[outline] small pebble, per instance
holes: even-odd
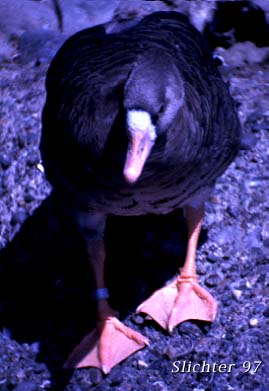
[[[191,335],[195,337],[198,337],[202,335],[202,332],[199,326],[196,324],[189,321],[185,321],[187,322],[183,322],[179,327],[178,330],[180,334],[184,334]]]
[[[198,264],[197,262],[197,271],[198,275],[203,275],[207,274],[208,270],[208,266],[204,263],[199,262]]]
[[[43,165],[40,161],[37,165],[38,170],[43,173],[45,172],[45,170]]]
[[[29,166],[31,166],[38,165],[40,160],[40,159],[39,155],[37,151],[33,151],[29,154],[27,162]]]
[[[248,189],[256,188],[264,186],[264,182],[265,182],[269,181],[269,176],[262,176],[264,177],[259,177],[253,178],[250,180],[245,180],[244,185],[245,190],[250,190]]]
[[[233,289],[232,292],[234,298],[238,301],[239,301],[242,295],[242,291],[238,289]]]
[[[74,385],[72,389],[72,391],[83,391],[81,387],[78,385]]]
[[[263,252],[262,248],[261,248],[257,246],[254,246],[250,248],[250,254],[252,261],[256,263],[257,264],[263,264],[265,260],[264,252]],[[253,243],[256,244],[260,244],[258,243]]]
[[[4,154],[0,154],[0,163],[4,169],[8,168],[11,164],[12,163],[12,159],[7,155],[3,153]]]
[[[167,385],[162,381],[155,381],[152,385],[153,387],[151,388],[155,391],[168,391]]]
[[[237,218],[238,217],[240,213],[240,209],[237,207],[232,205],[230,206],[229,206],[227,210],[230,216],[234,218]]]
[[[266,308],[264,304],[260,303],[262,304],[257,304],[254,309],[254,313],[263,313],[265,309]]]
[[[227,307],[231,306],[232,302],[231,296],[230,293],[226,292],[223,295],[222,293],[221,299],[222,305]]]
[[[31,202],[35,200],[35,197],[31,194],[30,193],[26,193],[24,198],[25,202]]]
[[[96,368],[90,368],[89,371],[89,377],[92,384],[95,385],[99,384],[102,380],[103,379],[102,374],[100,370]]]
[[[14,214],[13,215],[11,219],[11,223],[12,225],[21,224],[25,221],[27,217],[27,213],[24,211],[19,211]]]
[[[213,254],[208,254],[207,256],[207,260],[212,263],[214,263],[221,262],[221,261],[220,257],[217,256]]]
[[[22,381],[24,382],[18,383],[20,384],[16,386],[13,390],[14,391],[35,391],[37,390],[37,386],[31,382],[27,381]]]
[[[47,388],[51,386],[51,381],[47,379],[45,380],[40,384],[40,388],[44,388],[43,389]]]
[[[260,124],[254,124],[252,128],[252,131],[255,132],[259,132],[261,130],[269,130],[269,123],[262,123]]]
[[[225,339],[222,343],[220,349],[220,355],[223,357],[230,357],[232,353],[233,349],[234,348],[233,343],[232,343],[229,341]]]
[[[122,371],[119,367],[115,367],[117,368],[114,368],[110,376],[110,382],[111,386],[115,387],[120,385],[122,383],[123,379],[123,375]]]
[[[258,325],[258,323],[259,323],[257,318],[251,318],[249,321],[249,325],[252,327],[254,327]]]
[[[242,136],[240,148],[242,150],[252,150],[255,146],[258,140],[258,138],[253,134],[245,134]]]
[[[169,360],[171,360],[177,357],[178,353],[177,349],[173,348],[175,347],[169,344],[165,352],[165,354]]]
[[[139,369],[143,369],[148,368],[148,364],[143,360],[138,360],[137,363],[137,368]]]
[[[217,275],[219,274],[212,274],[210,275],[206,278],[205,283],[208,287],[213,287],[218,285],[220,280],[219,276]]]
[[[140,325],[142,325],[144,322],[144,317],[139,314],[133,314],[132,316],[132,320],[135,324]]]
[[[261,233],[261,237],[262,237],[263,244],[265,247],[269,247],[269,223],[267,220],[263,225]]]

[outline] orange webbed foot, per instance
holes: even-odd
[[[180,277],[175,281],[157,291],[137,308],[137,312],[142,312],[147,314],[157,322],[162,328],[166,329],[170,332],[179,324],[187,320],[199,320],[211,322],[215,320],[217,309],[217,304],[216,302],[209,292],[198,284],[196,275],[193,277]]]
[[[132,354],[149,344],[148,339],[137,332],[126,326],[115,317],[111,316],[99,322],[100,330],[96,328],[92,332],[85,336],[81,342],[72,352],[65,363],[64,368],[68,369],[86,367],[96,367],[101,369],[105,374],[109,373],[112,368]]]

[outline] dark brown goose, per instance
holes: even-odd
[[[215,181],[225,170],[237,153],[240,135],[239,124],[232,99],[214,64],[212,57],[200,33],[190,25],[186,17],[176,12],[157,12],[146,17],[134,27],[116,34],[106,34],[102,26],[85,30],[76,34],[67,41],[55,56],[48,71],[46,83],[47,98],[43,112],[43,126],[41,144],[41,151],[47,177],[65,206],[75,218],[87,245],[89,259],[95,276],[99,318],[96,330],[90,333],[72,353],[66,363],[66,367],[97,366],[107,373],[116,364],[148,343],[146,338],[123,325],[115,316],[108,303],[109,294],[104,284],[104,264],[105,252],[103,236],[107,214],[128,215],[139,215],[148,213],[163,214],[178,208],[184,208],[189,232],[188,248],[185,264],[176,281],[155,293],[137,309],[147,313],[163,327],[170,330],[186,319],[215,320],[217,305],[212,296],[198,284],[195,263],[196,248],[203,217],[203,205]]]

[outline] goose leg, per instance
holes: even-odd
[[[63,368],[96,367],[101,369],[105,374],[109,373],[112,368],[130,355],[148,344],[149,340],[125,325],[117,319],[116,314],[110,307],[108,301],[109,296],[108,291],[105,287],[104,278],[104,267],[105,253],[104,242],[102,238],[95,238],[94,240],[87,238],[87,247],[90,264],[94,274],[96,285],[95,297],[97,301],[98,320],[95,329],[85,336],[78,346],[70,354]]]
[[[203,288],[198,282],[198,277],[196,271],[196,265],[195,260],[199,235],[201,230],[204,208],[200,207],[196,209],[188,206],[184,209],[188,227],[188,242],[186,259],[180,274],[177,279],[168,285],[157,291],[147,300],[140,305],[137,309],[138,312],[143,312],[148,314],[165,329],[167,329],[171,332],[175,326],[184,321],[190,319],[202,320],[211,322],[215,319],[217,308],[217,303],[208,291]]]

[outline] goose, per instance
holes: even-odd
[[[108,215],[134,216],[148,214],[166,214],[178,208],[183,208],[188,228],[188,238],[186,259],[183,267],[174,281],[156,291],[139,306],[137,311],[147,314],[163,328],[170,331],[185,320],[194,319],[210,322],[215,320],[217,309],[217,303],[210,293],[199,284],[195,260],[198,240],[204,214],[204,205],[218,177],[223,174],[238,152],[240,140],[240,127],[233,100],[214,63],[211,52],[202,36],[189,22],[187,17],[177,12],[156,12],[145,17],[136,24],[115,33],[106,33],[105,27],[101,25],[78,32],[67,40],[55,55],[48,70],[46,80],[46,100],[42,115],[42,131],[40,149],[46,176],[65,209],[76,223],[86,245],[88,258],[95,280],[94,296],[97,301],[98,317],[95,329],[88,334],[71,353],[65,364],[66,369],[91,366],[99,368],[106,374],[116,365],[133,353],[149,344],[148,339],[120,321],[109,304],[109,293],[104,280],[105,257],[104,232]]]

